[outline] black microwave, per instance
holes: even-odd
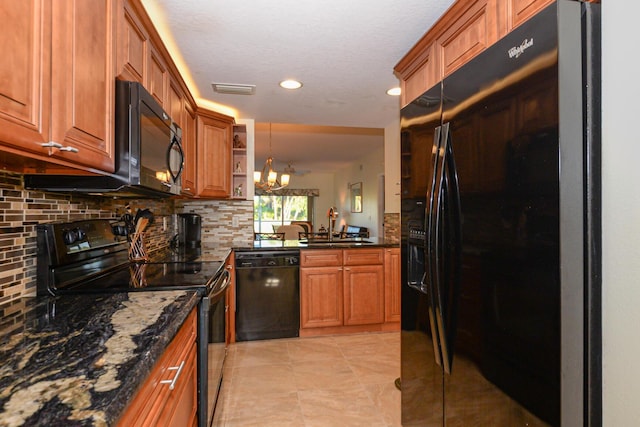
[[[116,151],[120,155],[116,157],[116,169],[123,172],[128,168],[127,174],[132,184],[138,185],[173,194],[180,194],[181,188],[181,176],[184,163],[184,153],[181,140],[181,130],[178,126],[161,107],[153,96],[138,82],[118,81],[116,85],[116,110],[115,125]]]
[[[116,197],[159,197],[181,194],[181,178],[184,162],[184,154],[181,138],[182,132],[180,128],[163,109],[152,95],[139,82],[117,81],[115,99],[115,170],[114,174],[85,176],[81,175],[56,175],[54,179],[46,175],[25,175],[25,187],[51,191],[74,192],[91,194],[110,195]]]

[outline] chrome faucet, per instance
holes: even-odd
[[[328,237],[329,241],[332,241],[333,239],[334,230],[335,226],[335,221],[338,215],[337,209],[334,207],[330,207],[328,213],[329,222]]]

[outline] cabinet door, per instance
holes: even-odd
[[[445,15],[447,21],[444,25],[445,30],[438,37],[436,43],[436,52],[442,78],[447,76],[498,40],[499,29],[498,24],[498,14],[496,0],[467,0],[459,2],[451,9],[455,12],[451,16]]]
[[[171,79],[168,88],[168,100],[169,104],[167,110],[173,122],[177,123],[180,128],[184,127],[183,111],[184,111],[183,105],[184,99],[183,93],[178,84]]]
[[[164,110],[167,111],[167,107],[165,101],[166,97],[168,74],[167,68],[160,54],[151,43],[149,44],[148,69],[148,78],[146,86],[149,92],[157,101]]]
[[[127,427],[131,426],[184,425],[192,425],[192,422],[182,422],[192,415],[191,419],[196,417],[197,406],[196,347],[196,308],[188,316],[183,325],[158,361],[142,386],[138,391],[118,422],[118,426]],[[174,380],[174,387],[171,391],[169,381]]]
[[[197,384],[196,343],[194,342],[188,346],[189,350],[184,360],[184,364],[181,372],[175,383],[175,387],[169,395],[156,425],[171,426],[179,427],[192,425],[197,418]]]
[[[384,274],[382,265],[364,265],[344,267],[344,325],[356,325],[380,323],[384,323]]]
[[[509,0],[509,8],[508,6],[509,13],[508,20],[509,18],[508,27],[509,31],[521,24],[533,16],[542,9],[552,3],[553,3],[553,0]]]
[[[401,95],[401,100],[402,106],[405,106],[432,87],[439,81],[441,76],[438,71],[437,56],[433,53],[435,52],[434,45],[430,44],[419,56],[408,70],[403,73],[401,86],[402,90]]]
[[[382,249],[378,248],[374,248],[370,249],[350,249],[344,250],[343,255],[343,266],[362,265],[368,265],[377,264],[382,265],[384,260],[383,253]]]
[[[3,57],[0,63],[0,144],[45,155],[49,151],[40,145],[48,141],[50,113],[50,53],[49,42],[50,38],[51,2],[47,0],[23,0],[19,1],[4,1],[0,10],[0,41],[3,48]]]
[[[301,322],[300,320],[301,328],[308,328],[334,326],[343,326],[343,310],[342,267],[311,267],[309,268],[300,268],[300,275],[301,281],[300,286]]]
[[[88,1],[59,0],[52,3],[52,53],[51,57],[52,101],[51,141],[69,148],[69,151],[51,149],[51,156],[110,172],[114,170],[113,112],[115,87],[114,54],[114,0]]]
[[[194,109],[188,102],[183,102],[184,113],[183,115],[184,123],[182,139],[183,148],[185,155],[184,167],[182,177],[182,194],[195,196],[196,188],[196,117]]]
[[[323,267],[334,266],[338,267],[343,265],[343,251],[334,249],[323,250],[319,249],[314,249],[312,250],[302,250],[300,254],[300,263],[301,267]]]
[[[228,198],[231,193],[231,128],[233,119],[227,116],[227,120],[220,119],[202,115],[198,115],[197,120],[197,193],[198,197]]]
[[[400,248],[385,249],[384,256],[384,279],[385,287],[384,291],[385,311],[385,322],[399,322],[401,314],[401,269]]]
[[[142,24],[134,12],[130,8],[126,0],[125,4],[119,14],[118,31],[117,41],[118,45],[117,75],[124,80],[131,81],[136,81],[145,84],[145,79],[147,66],[149,38]]]

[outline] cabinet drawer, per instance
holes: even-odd
[[[344,257],[344,266],[363,265],[370,265],[383,264],[384,257],[383,255],[383,251],[380,247],[375,249],[352,249],[344,250],[343,259]]]
[[[336,250],[332,249],[330,250],[302,250],[300,262],[301,267],[319,267],[342,266],[343,256],[342,250]]]
[[[195,349],[196,335],[196,311],[192,310],[183,325],[156,364],[144,384],[140,389],[118,423],[119,426],[164,425],[164,416],[172,417],[177,409],[171,406],[171,402],[188,402],[190,397],[195,392],[195,383],[192,378],[196,355]],[[169,384],[160,382],[174,379],[179,375],[175,382],[175,388],[170,391]],[[182,369],[178,372],[178,368],[182,365]],[[194,390],[187,390],[188,386]]]

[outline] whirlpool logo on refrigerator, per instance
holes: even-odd
[[[511,48],[508,50],[508,54],[510,59],[517,58],[522,54],[523,54],[525,50],[532,46],[534,42],[533,38],[527,39],[525,38],[521,44],[520,46],[515,46]]]

